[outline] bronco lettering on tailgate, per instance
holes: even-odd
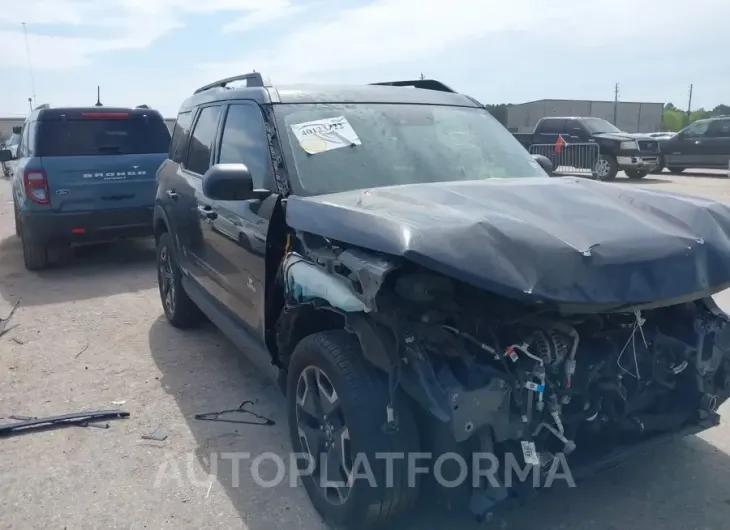
[[[83,174],[83,179],[92,179],[115,180],[119,180],[124,179],[130,176],[144,176],[148,173],[144,170],[134,170],[136,171],[99,172],[91,173],[87,173]]]

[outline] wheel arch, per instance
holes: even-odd
[[[160,205],[156,205],[154,208],[153,219],[153,226],[155,242],[158,242],[161,235],[166,232],[170,232],[170,226],[168,218],[166,213]]]

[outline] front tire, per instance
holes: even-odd
[[[664,157],[660,155],[658,158],[657,163],[654,167],[650,172],[652,174],[658,174],[662,173],[663,169],[665,168],[665,164]]]
[[[624,171],[626,175],[629,179],[636,180],[641,179],[648,175],[647,171],[634,170],[626,169]]]
[[[599,159],[596,164],[594,170],[598,181],[610,181],[615,179],[619,169],[616,158],[610,155],[600,154]]]
[[[162,305],[168,322],[174,327],[181,329],[187,329],[199,325],[204,319],[203,314],[187,294],[182,285],[182,273],[177,263],[174,250],[172,237],[165,231],[157,241],[157,266],[158,284]]]
[[[386,409],[389,403],[388,378],[364,359],[357,338],[342,330],[315,333],[305,338],[295,347],[288,370],[287,395],[290,434],[294,452],[312,459],[314,467],[313,472],[302,474],[302,481],[313,505],[328,523],[350,529],[379,526],[410,510],[415,504],[418,494],[417,475],[409,485],[407,454],[419,451],[418,433],[410,405],[400,393],[396,391],[393,406],[398,427],[395,431],[386,431]],[[401,455],[389,460],[376,456],[388,454]]]

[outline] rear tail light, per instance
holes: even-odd
[[[117,112],[85,112],[81,113],[81,117],[86,118],[109,119],[125,119],[129,117],[129,113]]]
[[[49,204],[49,191],[46,171],[42,170],[26,170],[23,176],[23,180],[26,194],[32,201],[38,204]]]

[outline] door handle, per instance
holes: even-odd
[[[197,209],[200,217],[209,220],[213,220],[217,218],[218,214],[214,211],[213,211],[211,207],[206,205],[207,206],[198,206]]]
[[[177,193],[172,190],[167,190],[166,193],[169,199],[173,200],[177,200],[178,196]]]

